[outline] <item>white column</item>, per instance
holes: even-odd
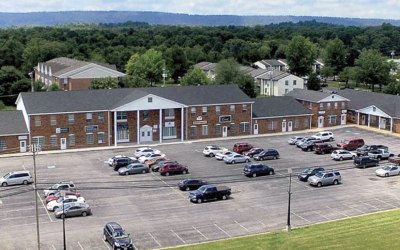
[[[114,146],[117,146],[117,111],[114,111]]]
[[[181,141],[184,141],[184,109],[182,106],[181,111]]]
[[[159,141],[161,144],[162,142],[162,109],[160,109],[159,112],[159,138],[160,136]]]
[[[368,127],[370,127],[370,113],[368,116]]]
[[[378,116],[378,128],[380,131],[381,127],[381,118],[382,117]]]
[[[392,132],[393,126],[393,118],[391,118],[390,121],[391,122],[390,127],[390,132]]]
[[[360,113],[358,112],[357,126],[358,125],[360,125]]]
[[[140,144],[140,112],[141,111],[137,110],[137,144]]]
[[[309,124],[310,130],[312,127],[312,117],[313,119],[312,114],[309,119],[310,119]]]

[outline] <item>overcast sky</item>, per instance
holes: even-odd
[[[203,14],[210,15],[214,14],[253,15],[291,15],[322,16],[349,17],[394,19],[400,19],[399,15],[400,9],[400,0],[274,0],[178,0],[43,0],[16,0],[12,1],[8,0],[0,0],[0,12],[24,12],[47,11],[88,10],[120,10],[143,11],[156,11],[177,13],[198,14]]]

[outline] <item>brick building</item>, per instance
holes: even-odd
[[[27,146],[29,133],[24,119],[22,111],[0,111],[0,154],[2,153],[27,152]]]

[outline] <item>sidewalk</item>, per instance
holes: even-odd
[[[370,127],[363,125],[353,125],[356,127],[364,130],[371,131],[377,133],[391,135],[396,137],[400,137],[400,134],[399,133],[391,132],[387,130],[375,128],[374,127]]]
[[[326,128],[315,128],[306,130],[287,132],[283,132],[267,134],[251,135],[241,136],[223,137],[203,139],[186,141],[179,141],[150,144],[136,144],[112,146],[94,147],[75,149],[57,150],[43,151],[38,154],[42,155],[55,154],[60,154],[82,152],[97,151],[108,150],[123,149],[134,148],[138,148],[146,146],[152,146],[152,147],[173,145],[182,144],[189,144],[203,142],[209,142],[231,140],[235,140],[256,138],[269,137],[283,135],[287,135],[289,138],[291,134],[292,135],[308,133],[316,132],[326,130],[335,130],[345,128],[353,127],[357,127],[357,125],[350,124],[352,125],[344,125]],[[0,155],[0,159],[3,158],[16,157],[27,156],[31,156],[31,153],[27,152],[28,153],[20,153],[8,154]]]

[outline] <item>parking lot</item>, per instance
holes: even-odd
[[[156,147],[171,159],[188,166],[189,175],[161,176],[157,173],[120,176],[104,162],[111,156],[118,154],[133,155],[134,149],[121,149],[50,155],[37,155],[37,165],[38,187],[42,189],[59,181],[70,180],[76,184],[80,193],[92,207],[93,216],[66,218],[67,249],[111,249],[110,245],[102,240],[102,231],[105,224],[112,221],[119,222],[130,234],[137,249],[153,249],[222,239],[251,234],[282,230],[286,227],[288,194],[288,167],[297,173],[311,166],[322,166],[326,169],[340,170],[342,181],[339,185],[317,188],[309,186],[307,182],[299,182],[295,175],[292,182],[292,203],[291,218],[293,227],[333,220],[400,207],[400,176],[385,178],[379,178],[374,175],[375,168],[360,169],[354,168],[352,161],[337,162],[330,159],[330,155],[317,155],[312,152],[303,152],[295,146],[288,145],[286,141],[289,135],[268,136],[243,140],[233,139],[210,143],[205,142],[187,143]],[[0,244],[2,249],[36,249],[36,234],[34,194],[31,186],[0,187]],[[206,145],[215,144],[231,149],[235,142],[247,142],[264,149],[273,148],[279,151],[281,159],[262,162],[275,168],[275,175],[249,178],[242,175],[244,164],[229,165],[211,158],[203,157],[202,150]],[[184,178],[198,178],[217,184],[222,184],[232,188],[232,194],[229,200],[195,204],[188,201],[188,192],[182,192],[177,187],[177,183]],[[39,202],[40,226],[42,249],[62,249],[63,244],[62,231],[62,220],[55,218],[53,214],[45,209],[43,192],[39,190],[40,198]],[[334,144],[345,138],[360,137],[368,144],[385,144],[396,156],[400,151],[399,138],[351,127],[333,130],[336,140]],[[0,175],[17,170],[33,170],[32,157],[0,158]],[[381,167],[388,161],[381,161]]]

